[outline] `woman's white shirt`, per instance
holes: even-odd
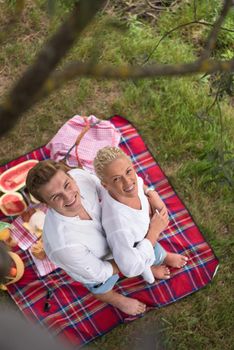
[[[131,208],[128,206],[119,202],[112,198],[106,190],[102,189],[102,224],[106,234],[107,240],[113,255],[114,259],[120,270],[125,276],[130,277],[136,276],[142,274],[147,266],[152,265],[155,259],[154,249],[150,241],[144,238],[148,230],[150,221],[149,212],[149,205],[148,200],[144,193],[143,186],[143,180],[139,177],[137,177],[138,185],[138,193],[141,203],[141,209],[139,210]]]

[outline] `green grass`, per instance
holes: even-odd
[[[170,306],[148,313],[144,318],[127,325],[122,325],[93,343],[96,349],[127,349],[132,339],[147,337],[147,333],[138,334],[144,329],[152,327],[160,333],[155,333],[165,345],[165,349],[231,349],[234,343],[233,332],[233,262],[233,226],[234,220],[233,189],[227,181],[233,178],[233,151],[234,145],[233,96],[224,95],[220,103],[222,115],[222,136],[219,112],[216,106],[206,113],[206,108],[213,102],[214,94],[210,90],[211,79],[197,75],[184,78],[154,78],[135,81],[112,81],[78,78],[57,91],[26,113],[12,131],[1,139],[0,162],[3,163],[48,142],[63,123],[75,114],[89,115],[93,114],[100,118],[106,118],[116,113],[126,116],[138,129],[153,154],[159,162],[171,182],[220,260],[220,268],[212,283],[202,290]],[[114,16],[99,15],[86,31],[82,39],[74,47],[62,63],[77,59],[86,60],[95,55],[95,62],[111,63],[117,66],[123,63],[142,64],[151,52],[150,62],[170,63],[191,61],[197,57],[205,40],[208,28],[198,25],[185,27],[168,36],[153,50],[163,34],[177,25],[193,20],[193,6],[187,1],[181,1],[174,13],[166,12],[160,15],[155,25],[139,22],[134,16],[117,30],[113,23]],[[4,94],[31,62],[49,33],[54,31],[63,15],[63,5],[57,8],[57,17],[50,19],[45,13],[44,2],[39,6],[29,4],[22,19],[10,33],[2,44],[0,55],[0,93]],[[197,18],[212,21],[216,16],[219,1],[197,1]],[[221,32],[219,36],[218,48],[214,55],[218,57],[229,58],[233,48],[234,38],[233,33]],[[4,11],[0,15],[0,23],[7,23],[7,3],[1,5]],[[224,23],[225,27],[234,28],[233,11]],[[5,304],[6,295],[0,301]],[[218,76],[212,76],[213,82]]]

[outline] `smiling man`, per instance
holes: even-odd
[[[43,232],[43,242],[46,253],[50,260],[63,269],[75,280],[84,284],[98,299],[108,303],[118,308],[125,313],[132,315],[143,313],[146,309],[146,305],[136,299],[123,296],[112,289],[119,278],[118,274],[119,270],[110,253],[101,223],[101,208],[99,199],[101,188],[100,182],[97,177],[81,169],[70,169],[66,165],[50,160],[40,162],[33,168],[29,171],[26,182],[26,185],[29,191],[34,197],[48,206]]]

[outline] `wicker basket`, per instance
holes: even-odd
[[[14,277],[8,276],[6,277],[7,281],[5,284],[1,284],[0,287],[1,290],[7,290],[7,286],[16,282],[20,280],[22,277],[24,273],[24,264],[22,260],[19,256],[19,255],[13,252],[8,252],[8,253],[13,261],[15,265],[17,271],[15,276]]]

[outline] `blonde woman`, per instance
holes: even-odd
[[[166,279],[170,278],[170,271],[168,266],[180,268],[187,263],[187,257],[182,255],[168,252],[157,242],[160,234],[168,225],[168,214],[166,206],[155,191],[151,191],[143,184],[143,180],[137,176],[130,158],[120,149],[116,147],[105,147],[99,150],[94,160],[94,165],[96,174],[99,178],[104,189],[102,195],[102,224],[106,234],[107,240],[113,255],[114,259],[120,270],[125,276],[130,277],[136,276],[142,274],[146,281],[150,283],[154,282],[154,278],[161,279]],[[151,218],[149,200],[154,212]]]

